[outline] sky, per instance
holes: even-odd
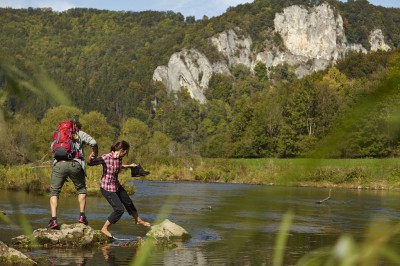
[[[118,11],[133,11],[135,12],[148,10],[159,11],[170,11],[179,12],[185,16],[195,16],[196,19],[200,19],[205,15],[209,17],[209,18],[223,14],[230,7],[236,6],[240,4],[248,3],[252,3],[254,0],[129,0],[118,0],[114,1],[98,0],[61,0],[57,1],[51,0],[0,0],[0,7],[23,8],[31,7],[35,8],[50,7],[55,11],[64,11],[76,7],[102,9]],[[368,0],[372,4],[387,7],[393,7],[400,8],[400,0]]]

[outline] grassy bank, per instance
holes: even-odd
[[[156,180],[216,182],[294,186],[337,187],[367,189],[400,189],[400,160],[396,159],[219,159],[186,158],[182,159],[172,159],[149,162],[143,166],[152,173],[145,179]],[[44,165],[29,165],[8,167],[0,165],[0,189],[20,190],[29,192],[48,193],[51,170],[49,163]],[[92,195],[99,195],[99,182],[102,171],[102,167],[88,167],[87,188]],[[130,192],[135,191],[133,187],[125,184],[126,181],[131,179],[129,171],[124,171],[120,176],[120,180]],[[72,182],[67,182],[64,191],[75,192]]]
[[[151,165],[152,174],[150,178],[164,180],[183,180],[213,182],[243,183],[250,184],[301,186],[359,188],[382,189],[393,189],[400,188],[400,160],[396,159],[207,159],[189,160],[187,159],[168,164],[156,165]]]

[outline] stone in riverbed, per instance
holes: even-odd
[[[164,220],[164,221],[159,224],[151,226],[150,232],[149,230],[146,235],[147,237],[151,237],[159,241],[162,240],[169,240],[167,241],[179,239],[184,240],[191,238],[191,235],[183,228],[167,219]]]
[[[13,248],[7,246],[7,245],[0,241],[0,264],[3,265],[37,265],[37,263],[21,252]]]
[[[66,224],[61,225],[60,230],[56,230],[40,228],[33,231],[33,233],[30,237],[23,235],[19,236],[12,239],[12,246],[20,248],[43,247],[45,248],[62,247],[62,248],[67,247],[72,248],[89,247],[104,244],[110,242],[108,238],[98,230],[94,230],[89,226],[82,224],[79,223],[75,224],[70,225]]]

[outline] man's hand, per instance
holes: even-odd
[[[96,158],[97,157],[97,153],[96,153],[92,151],[89,157],[89,160],[92,160]]]
[[[96,145],[92,147],[92,152],[90,156],[91,158],[93,154],[94,158],[96,158],[98,155],[98,146]]]

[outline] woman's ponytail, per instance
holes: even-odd
[[[116,150],[115,145],[117,144],[113,144],[112,146],[111,144],[110,150],[111,152],[115,152]]]
[[[116,143],[111,146],[110,151],[113,152],[121,150],[129,150],[130,146],[125,140],[122,140]]]

